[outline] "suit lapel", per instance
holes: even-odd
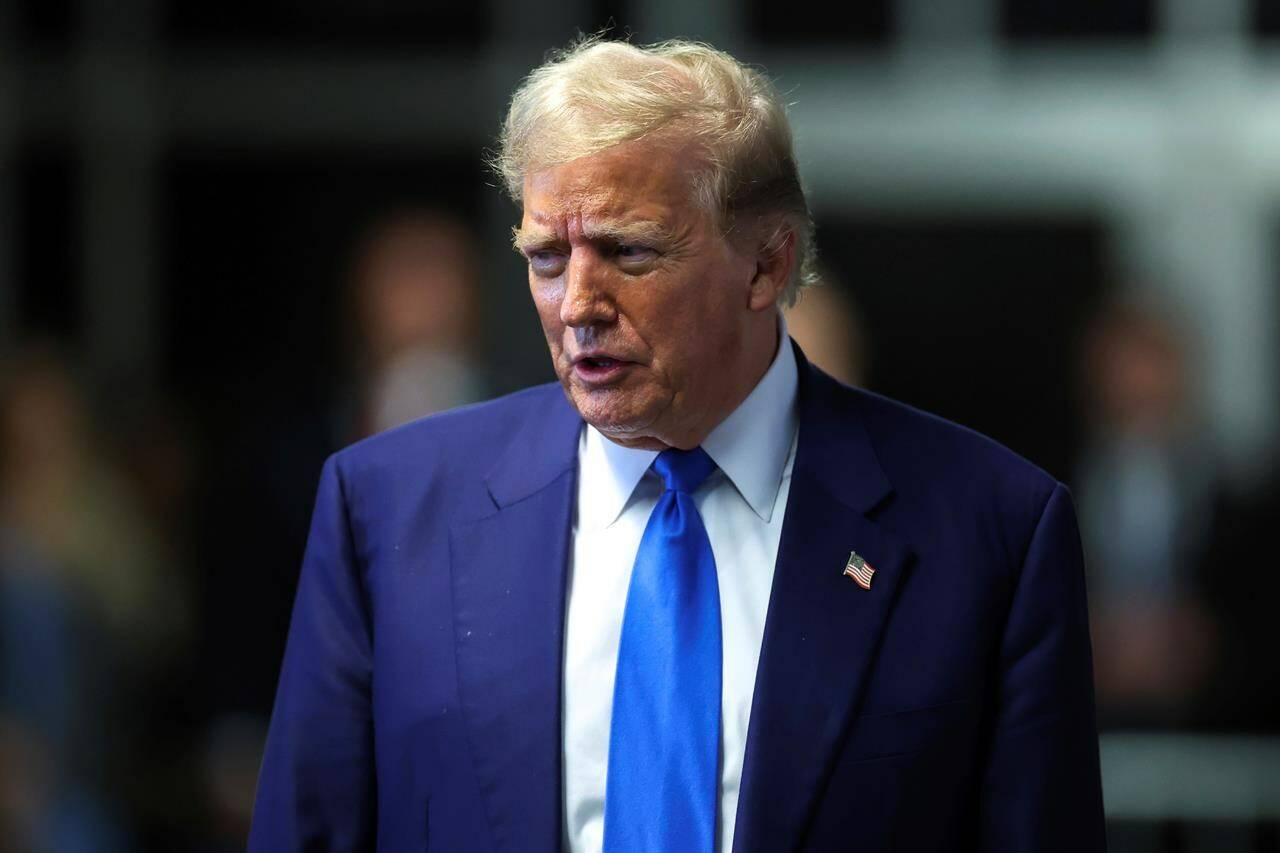
[[[575,493],[576,445],[581,421],[561,396],[544,418],[530,418],[518,432],[488,478],[479,516],[463,516],[451,526],[451,554],[459,692],[477,777],[497,849],[510,852],[551,853],[560,847],[561,751],[561,678],[566,566]]]
[[[735,829],[734,852],[796,850],[849,723],[860,702],[895,595],[912,556],[908,543],[867,516],[892,492],[852,403],[855,396],[809,366],[796,348],[800,369],[798,446],[769,605],[754,694]],[[857,551],[876,570],[869,591],[842,574],[851,551]]]

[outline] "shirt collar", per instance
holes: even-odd
[[[797,364],[790,343],[785,318],[779,313],[779,346],[771,366],[749,395],[729,416],[711,431],[702,446],[734,485],[756,514],[765,522],[769,522],[798,424],[796,401],[798,378]]]
[[[790,344],[785,317],[779,313],[779,342],[774,360],[754,389],[732,413],[711,431],[702,446],[760,519],[769,523],[798,423],[795,403],[798,378],[796,360]],[[588,424],[579,444],[580,473],[590,500],[579,507],[579,519],[587,527],[608,527],[618,518],[655,458],[658,451],[625,448],[609,440]]]
[[[609,526],[620,516],[636,487],[658,454],[658,451],[625,448],[609,440],[594,427],[588,424],[583,432],[579,448],[580,469],[579,474],[583,484],[578,512],[580,524],[589,528],[603,528]]]

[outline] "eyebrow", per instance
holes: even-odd
[[[664,246],[675,241],[675,234],[669,227],[657,221],[647,220],[624,221],[603,220],[586,229],[585,238],[593,242],[609,242],[617,244],[640,243]],[[513,230],[513,245],[516,250],[525,253],[558,244],[562,241],[553,231],[536,226],[526,229],[516,226]]]
[[[512,229],[513,237],[512,244],[516,251],[524,253],[555,244],[557,238],[553,232],[538,228],[525,229],[517,226]]]

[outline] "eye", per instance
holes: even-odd
[[[547,249],[530,251],[527,256],[530,268],[538,277],[556,277],[563,272],[565,265],[565,258],[563,254],[557,251]]]
[[[657,258],[658,252],[653,248],[639,244],[617,244],[614,248],[613,252],[620,265],[632,268],[645,265]]]

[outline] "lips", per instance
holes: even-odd
[[[606,356],[600,357],[588,357],[579,359],[579,363],[585,364],[590,369],[606,369],[618,364],[624,363],[621,360]]]
[[[578,378],[591,385],[607,384],[620,378],[635,362],[629,361],[604,352],[593,352],[580,355],[574,359],[573,369]]]

